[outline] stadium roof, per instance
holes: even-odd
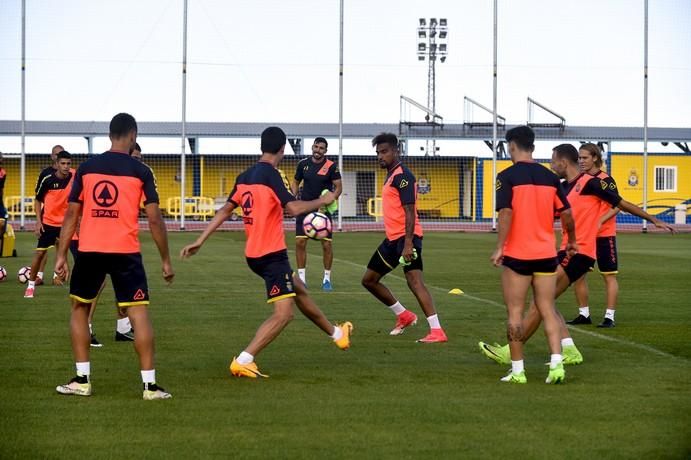
[[[343,138],[366,139],[382,132],[394,132],[408,139],[487,140],[492,138],[492,124],[450,124],[438,125],[427,123],[391,123],[387,124],[367,123],[344,123],[343,128]],[[186,126],[186,135],[190,138],[238,138],[257,137],[265,127],[275,125],[281,127],[290,138],[307,138],[319,136],[338,137],[339,127],[337,123],[214,122],[188,122]],[[533,125],[537,139],[573,141],[643,141],[643,127],[604,127],[570,126],[560,127]],[[97,121],[27,121],[25,134],[29,136],[69,136],[90,137],[107,135],[109,122]],[[691,128],[648,127],[648,138],[649,142],[691,142]],[[138,122],[139,134],[144,136],[177,137],[181,136],[181,122]],[[21,122],[17,120],[0,120],[0,136],[21,136]],[[499,126],[498,137],[502,138],[506,130],[516,125]]]

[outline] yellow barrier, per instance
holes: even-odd
[[[185,204],[184,213],[186,218],[190,217],[195,220],[206,219],[214,216],[215,213],[214,200],[211,198],[199,196],[185,197]],[[167,199],[166,212],[177,220],[181,214],[180,197],[171,197]]]
[[[22,196],[10,196],[6,198],[6,206],[8,214],[13,218],[18,218],[21,214],[21,206]],[[24,197],[25,216],[35,216],[35,203],[33,197]]]
[[[369,215],[375,217],[378,221],[383,215],[382,197],[376,197],[374,198],[369,198],[367,202],[367,211]]]

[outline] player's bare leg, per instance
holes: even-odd
[[[70,328],[72,346],[75,362],[89,362],[90,341],[90,337],[88,325],[88,315],[90,304],[73,300],[71,309]]]
[[[554,384],[563,382],[565,378],[565,373],[563,362],[560,327],[565,324],[563,318],[559,314],[555,308],[556,288],[555,275],[537,275],[533,277],[533,295],[536,306],[543,318],[545,334],[547,338],[551,354],[550,359],[550,367],[546,383]]]
[[[525,298],[531,282],[531,276],[521,275],[508,268],[504,268],[501,275],[504,300],[507,310],[507,336],[511,359],[512,370],[502,381],[513,383],[524,383],[527,381],[525,375],[523,357],[523,346],[524,336],[522,315],[524,310]]]
[[[29,277],[26,290],[25,290],[24,298],[33,298],[36,284],[38,270],[41,263],[47,259],[46,254],[46,250],[39,250],[37,249],[32,260]]]
[[[415,296],[426,317],[428,317],[436,314],[436,311],[431,294],[424,284],[423,272],[420,270],[411,270],[405,273],[407,284],[410,290]]]
[[[322,290],[329,292],[332,290],[331,277],[331,269],[333,261],[333,254],[332,241],[325,239],[321,241],[322,244],[323,256],[324,274],[322,282]]]
[[[294,299],[290,297],[273,302],[274,308],[273,314],[260,325],[256,332],[254,338],[244,350],[254,356],[255,356],[277,337],[294,317],[293,310]],[[135,324],[135,336],[138,330]]]
[[[382,275],[370,269],[367,269],[360,283],[373,295],[381,302],[388,307],[398,302],[389,289],[384,284],[380,282]]]
[[[296,294],[296,303],[301,313],[322,330],[329,335],[333,335],[334,326],[326,317],[309,295],[308,291],[298,277],[294,275],[293,280],[294,289]]]
[[[137,305],[128,307],[128,315],[135,330],[135,334],[134,347],[139,357],[141,370],[150,370],[154,369],[154,332],[150,320],[147,306],[143,305]]]
[[[597,326],[600,328],[610,328],[615,326],[614,318],[618,297],[619,286],[616,273],[608,273],[603,275],[605,283],[606,301],[607,303],[604,321]]]
[[[296,257],[297,269],[298,275],[302,281],[302,282],[306,284],[306,268],[307,254],[306,250],[308,238],[304,237],[296,237]]]

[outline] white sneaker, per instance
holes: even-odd
[[[76,376],[70,380],[70,382],[64,385],[60,385],[56,387],[56,391],[61,394],[68,395],[86,396],[90,396],[92,392],[91,384],[87,376]]]
[[[164,390],[164,389],[156,385],[156,383],[144,383],[143,398],[144,400],[171,399],[172,395]]]

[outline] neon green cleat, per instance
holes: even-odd
[[[564,383],[565,379],[565,372],[564,368],[563,363],[559,363],[556,367],[550,369],[547,377],[545,383],[551,384],[555,384]]]
[[[502,382],[520,384],[527,384],[527,379],[525,371],[523,371],[517,374],[510,370],[508,374],[504,377],[499,380]]]
[[[583,362],[583,357],[582,355],[575,345],[568,345],[562,347],[563,364],[568,365],[575,365],[579,364]]]
[[[508,345],[501,346],[495,342],[494,346],[483,342],[479,342],[478,345],[482,353],[487,357],[502,365],[507,365],[511,363],[509,346]]]

